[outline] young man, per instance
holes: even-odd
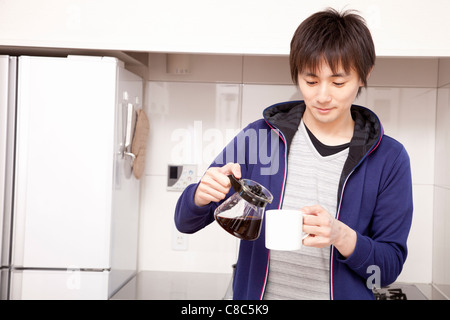
[[[252,179],[262,184],[272,192],[274,199],[265,209],[296,209],[305,212],[303,231],[310,234],[303,242],[304,246],[300,251],[278,251],[265,249],[264,223],[259,239],[252,241],[241,240],[234,281],[234,299],[373,299],[372,285],[383,286],[393,283],[401,271],[407,254],[406,243],[412,219],[412,188],[410,166],[408,154],[400,143],[385,135],[380,121],[371,110],[352,104],[362,87],[366,85],[375,62],[375,51],[370,33],[361,17],[351,12],[339,13],[330,9],[312,15],[299,26],[291,42],[290,64],[293,81],[299,88],[305,100],[276,104],[264,110],[264,118],[250,124],[224,149],[199,182],[186,188],[178,201],[175,214],[176,227],[182,232],[194,233],[212,222],[215,208],[233,192],[227,175]]]

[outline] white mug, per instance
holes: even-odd
[[[299,210],[282,210],[267,210],[265,214],[265,245],[268,249],[289,251],[302,249],[302,240],[309,235],[302,231],[303,219],[303,213]]]

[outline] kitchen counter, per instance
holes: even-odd
[[[177,272],[155,271],[141,271],[110,299],[115,300],[220,300],[224,298],[226,292],[230,282],[231,274],[213,273]],[[430,284],[395,283],[386,288],[382,288],[380,292],[385,293],[389,296],[389,289],[400,290],[406,295],[406,299],[411,300],[446,300],[447,296]]]
[[[387,287],[379,289],[375,295],[379,300],[395,300],[393,299],[402,300],[447,300],[447,298],[440,290],[436,289],[433,285],[429,284],[417,283],[409,283],[395,282]]]
[[[154,271],[141,271],[110,299],[115,300],[220,300],[224,297],[231,279],[231,274],[215,273],[176,272]]]

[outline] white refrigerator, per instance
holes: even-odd
[[[136,274],[140,182],[133,174],[133,156],[131,146],[138,109],[142,109],[143,82],[141,78],[126,70],[122,62],[112,57],[69,56],[63,57],[0,56],[0,241],[1,257],[0,299],[108,299]]]

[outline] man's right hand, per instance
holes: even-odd
[[[198,206],[203,206],[208,204],[211,202],[217,202],[224,199],[227,193],[229,192],[231,185],[228,175],[233,174],[237,179],[241,179],[241,169],[239,164],[235,163],[229,163],[221,167],[212,167],[207,170],[205,174],[202,178],[194,196],[194,203]]]

